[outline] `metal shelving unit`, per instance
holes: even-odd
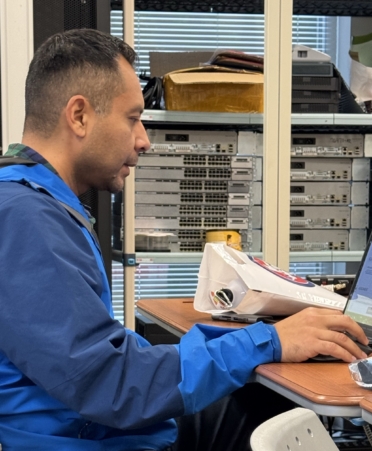
[[[321,252],[290,252],[290,263],[315,262],[360,262],[364,251],[323,251]],[[187,264],[200,263],[202,258],[203,253],[162,253],[158,252],[154,253],[150,252],[146,253],[136,252],[136,260],[137,264],[143,263],[166,264],[176,264],[183,263]],[[262,258],[262,253],[252,253],[249,255]]]
[[[145,110],[142,115],[143,122],[147,125],[151,125],[151,123],[160,123],[164,122],[171,123],[204,124],[221,124],[234,125],[238,128],[241,126],[263,124],[263,114],[227,113],[211,113],[197,112],[154,110]],[[291,114],[291,121],[293,126],[299,125],[320,126],[336,126],[368,127],[372,127],[372,116],[367,114]]]
[[[263,114],[219,113],[203,113],[157,110],[145,110],[141,118],[146,126],[151,128],[166,124],[178,125],[183,124],[188,127],[195,126],[221,125],[239,130],[244,129],[255,129],[263,124]],[[372,116],[365,114],[291,114],[291,121],[293,129],[299,128],[304,129],[326,129],[331,128],[335,131],[352,128],[354,132],[372,133]],[[320,252],[289,252],[290,263],[303,262],[360,262],[362,255],[362,251],[324,251]],[[143,262],[152,263],[200,263],[203,253],[137,253],[137,263]],[[262,257],[262,253],[252,253],[252,255]]]
[[[260,14],[264,13],[264,0],[236,0],[232,2],[228,0],[135,0],[135,10],[146,11],[166,11],[175,12],[179,11],[196,12],[211,12],[242,14]],[[370,0],[293,0],[293,13],[301,15],[318,15],[341,16],[372,16],[372,5]],[[123,0],[111,0],[112,9],[122,9],[122,4]]]

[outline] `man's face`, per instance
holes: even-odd
[[[85,141],[76,165],[77,172],[76,177],[83,185],[101,190],[107,190],[113,193],[123,190],[124,180],[130,173],[130,168],[136,165],[138,161],[138,154],[144,152],[149,149],[150,145],[146,132],[140,119],[144,103],[141,88],[137,77],[132,67],[124,58],[120,58],[119,65],[124,81],[124,91],[112,100],[111,110],[106,115],[93,114],[93,122]]]

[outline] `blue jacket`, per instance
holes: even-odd
[[[0,440],[4,450],[113,451],[153,449],[161,450],[175,441],[178,432],[173,417],[196,412],[244,384],[258,364],[280,360],[281,348],[275,328],[261,323],[237,330],[197,325],[182,338],[179,345],[151,345],[140,336],[125,328],[113,318],[109,288],[100,252],[89,232],[72,218],[58,201],[64,202],[88,218],[78,198],[60,178],[42,165],[29,167],[18,165],[0,169],[0,268]],[[41,185],[50,195],[39,192]]]

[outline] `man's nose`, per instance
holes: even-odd
[[[139,135],[136,141],[136,150],[141,153],[141,152],[145,152],[149,150],[151,146],[151,144],[147,134],[146,130],[141,122]]]

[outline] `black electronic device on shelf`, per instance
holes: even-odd
[[[292,65],[292,113],[298,113],[302,114],[311,113],[333,113],[362,114],[364,110],[355,102],[355,97],[346,84],[341,75],[333,63],[322,62],[316,63],[302,62],[294,62]]]
[[[317,285],[330,285],[339,286],[339,288],[334,291],[343,296],[348,296],[353,283],[355,278],[355,274],[351,275],[350,273],[346,275],[306,275],[306,279],[312,282]]]

